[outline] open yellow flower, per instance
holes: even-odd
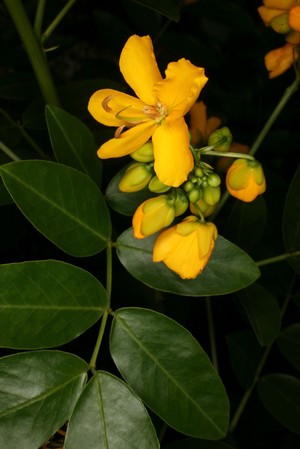
[[[200,274],[206,265],[210,257],[214,247],[217,236],[217,228],[213,223],[209,222],[208,223],[202,222],[195,216],[188,216],[180,223],[161,232],[155,242],[153,250],[153,261],[158,262],[162,261],[165,265],[184,279],[194,279]]]
[[[114,138],[103,144],[98,151],[98,156],[102,158],[120,157],[132,153],[140,147],[151,138],[153,143],[155,164],[154,169],[160,181],[165,184],[176,187],[186,180],[189,172],[193,169],[193,158],[189,148],[189,136],[187,126],[183,117],[187,113],[198,97],[207,80],[203,68],[196,67],[189,61],[185,59],[169,63],[165,72],[166,76],[163,80],[157,65],[150,37],[133,35],[127,41],[121,53],[119,64],[123,76],[138,98],[112,89],[102,89],[94,93],[90,99],[88,106],[89,111],[96,120],[105,125],[118,127]],[[129,128],[124,133],[123,128]]]
[[[266,183],[263,169],[260,163],[254,160],[252,161],[245,159],[236,159],[229,168],[226,175],[226,186],[229,193],[236,198],[246,202],[251,202],[260,194],[264,193],[266,189]]]

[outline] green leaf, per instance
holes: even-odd
[[[49,260],[9,264],[0,266],[0,282],[1,286],[0,301],[0,346],[14,348],[35,349],[61,345],[73,339],[90,327],[99,319],[108,303],[106,291],[96,278],[86,271],[63,262]]]
[[[259,277],[260,273],[254,261],[245,253],[233,244],[222,237],[218,236],[214,250],[210,259],[207,265],[201,274],[196,279],[190,280],[184,280],[165,266],[162,262],[156,264],[152,260],[152,250],[156,235],[143,239],[136,239],[133,234],[131,227],[123,233],[117,240],[117,253],[121,262],[132,276],[149,286],[159,290],[174,293],[180,295],[194,296],[221,295],[233,292],[245,287],[253,282]]]
[[[226,434],[228,425],[229,403],[222,383],[208,357],[199,344],[188,331],[173,320],[152,310],[135,308],[124,308],[115,311],[110,338],[110,349],[112,357],[123,377],[146,404],[152,410],[164,420],[168,425],[185,434],[199,438],[216,440],[222,438]]]
[[[261,345],[263,346],[271,344],[278,336],[281,328],[281,312],[277,301],[269,291],[257,283],[255,283],[244,289],[238,292],[237,295],[242,306]]]
[[[295,323],[285,328],[280,334],[277,340],[277,344],[280,351],[293,366],[299,370],[300,370],[300,323]]]
[[[16,354],[0,358],[0,389],[1,393],[0,410],[0,447],[7,449],[37,449],[69,419],[76,403],[82,391],[86,381],[87,364],[79,358],[67,353],[56,351],[40,351]]]
[[[270,414],[284,426],[293,432],[300,434],[299,420],[300,412],[300,380],[290,375],[273,373],[265,376],[258,382],[258,390],[259,396],[263,404]]]
[[[99,252],[105,248],[110,237],[111,231],[111,226],[109,214],[104,198],[96,185],[89,177],[74,169],[57,163],[45,161],[21,161],[7,164],[0,167],[0,171],[5,185],[15,202],[27,219],[46,237],[68,254],[75,256],[90,256]]]
[[[97,150],[98,148],[93,135],[87,127],[82,121],[60,108],[54,106],[46,105],[46,119],[52,146],[57,161],[63,164],[68,165],[90,176],[95,181],[98,186],[101,182],[102,161],[97,156]]]
[[[300,164],[291,182],[287,195],[284,207],[282,223],[283,235],[283,240],[286,251],[294,251],[300,248],[300,210],[299,206],[300,186]],[[291,258],[287,259],[288,261],[299,274],[300,272],[300,257],[295,258]]]
[[[255,377],[258,364],[262,355],[262,350],[253,332],[245,330],[232,333],[226,336],[226,340],[228,348],[231,364],[235,375],[241,386],[246,389],[252,386]]]
[[[180,17],[179,12],[179,8],[175,3],[174,1],[170,0],[164,0],[163,2],[160,0],[132,0],[137,3],[155,11],[159,13],[176,22],[179,22]]]
[[[155,196],[148,188],[142,189],[141,191],[130,193],[120,191],[118,187],[119,182],[126,170],[130,164],[128,164],[113,177],[107,187],[105,193],[105,197],[111,207],[116,211],[124,215],[132,216],[139,205],[145,200]]]
[[[69,423],[67,436],[64,447],[66,449],[80,449],[85,448],[100,449],[104,448],[117,449],[130,449],[134,448],[151,449],[159,449],[159,445],[154,428],[147,411],[140,399],[134,394],[124,382],[112,375],[103,371],[99,371],[87,385],[77,403],[73,414]]]

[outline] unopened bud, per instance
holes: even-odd
[[[221,152],[227,152],[230,148],[232,141],[232,135],[228,127],[223,127],[219,129],[218,129],[211,134],[208,139],[208,145],[212,145],[214,146],[214,150]]]
[[[118,187],[123,192],[136,192],[141,190],[147,186],[153,174],[153,170],[148,165],[137,162],[130,165],[125,172],[120,181]]]
[[[210,175],[209,173],[208,179],[207,181],[209,186],[214,187],[218,187],[220,185],[221,181],[220,177],[216,174],[215,173],[211,173]]]
[[[193,203],[197,202],[198,200],[202,195],[202,191],[198,188],[195,187],[189,192],[188,197],[190,202]]]
[[[209,185],[207,185],[203,190],[203,198],[206,203],[212,206],[218,203],[220,199],[221,193],[220,187],[219,186],[213,187]]]
[[[175,207],[175,215],[176,217],[181,215],[187,210],[189,202],[184,192],[180,189],[176,189],[176,197],[174,205]]]
[[[214,205],[210,205],[205,202],[203,198],[201,198],[195,203],[190,203],[190,209],[193,214],[198,216],[199,214],[198,208],[201,212],[204,217],[208,217],[209,216],[214,212],[216,208],[216,204]]]
[[[153,150],[153,146],[152,142],[147,142],[141,147],[137,150],[131,153],[130,156],[135,160],[139,162],[152,162],[154,159]]]
[[[270,23],[270,25],[274,31],[280,34],[285,34],[291,31],[288,20],[288,13],[284,13],[273,17],[273,18]]]
[[[162,183],[156,175],[151,179],[151,180],[148,186],[148,188],[151,192],[156,193],[164,193],[171,189],[171,187],[166,185]]]

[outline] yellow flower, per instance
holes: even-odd
[[[187,113],[198,97],[207,80],[203,68],[196,67],[189,61],[185,59],[169,63],[163,79],[158,68],[153,49],[152,42],[149,36],[140,37],[134,34],[127,41],[121,53],[119,64],[123,76],[138,98],[112,89],[103,89],[95,92],[90,99],[88,107],[90,113],[96,120],[105,125],[118,127],[114,138],[103,144],[98,151],[98,156],[102,158],[120,157],[131,153],[138,149],[152,137],[155,163],[154,168],[159,179],[164,184],[177,187],[187,179],[188,173],[193,169],[193,158],[189,148],[189,136],[187,126],[183,117]],[[129,128],[124,133],[123,128]]]
[[[269,78],[273,78],[278,76],[282,74],[292,66],[294,61],[297,61],[299,58],[299,54],[296,49],[294,45],[287,42],[285,45],[279,48],[272,50],[266,54],[265,59],[265,65],[269,73]]]
[[[161,195],[144,201],[135,211],[132,221],[133,229],[135,238],[141,239],[149,236],[159,231],[172,223],[175,217],[176,210],[175,209],[174,200],[170,199],[167,195]]]
[[[195,216],[188,216],[180,223],[161,232],[155,242],[153,250],[153,261],[158,262],[162,261],[165,265],[184,279],[194,279],[202,272],[210,257],[214,247],[217,236],[217,227],[211,222],[207,223],[199,221]]]
[[[236,159],[228,169],[226,177],[226,186],[229,193],[236,198],[246,202],[251,202],[260,194],[265,192],[266,188],[266,183],[264,173],[261,164],[256,161],[252,161],[245,159]]]
[[[207,118],[207,107],[203,101],[199,101],[194,104],[191,108],[189,112],[190,116],[190,124],[189,128],[191,136],[191,141],[192,145],[196,146],[198,144],[203,145],[207,144],[208,138],[212,132],[216,130],[221,124],[221,120],[217,117],[214,116]]]

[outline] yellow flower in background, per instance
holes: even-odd
[[[266,54],[265,59],[265,65],[269,73],[269,78],[274,78],[282,74],[286,71],[292,66],[294,61],[296,62],[299,58],[299,54],[295,48],[294,44],[286,43],[285,45],[279,48],[272,50]]]
[[[196,100],[207,81],[203,68],[196,67],[189,61],[185,59],[169,63],[163,80],[156,61],[150,36],[140,37],[134,34],[127,41],[121,53],[119,62],[120,70],[128,84],[133,90],[138,98],[112,89],[102,89],[95,92],[90,99],[88,106],[89,112],[99,122],[105,125],[118,127],[114,138],[103,144],[98,151],[98,156],[102,158],[120,157],[134,152],[152,138],[154,154],[154,169],[160,181],[166,185],[177,187],[187,179],[188,173],[192,170],[194,162],[189,147],[189,138],[188,129],[184,117]]]
[[[270,26],[276,32],[285,35],[286,44],[283,46],[270,51],[265,57],[265,65],[269,73],[269,77],[272,78],[276,77],[282,74],[292,66],[294,62],[299,61],[300,28],[300,0],[264,0],[264,5],[258,8],[258,12],[266,26]]]
[[[188,216],[180,223],[161,232],[155,242],[153,250],[153,262],[163,262],[169,268],[176,273],[183,279],[194,279],[202,272],[208,261],[214,248],[217,237],[217,227],[211,222],[206,223],[201,221],[196,216]]]
[[[253,159],[253,161],[246,159],[236,159],[229,168],[226,175],[226,186],[229,193],[236,198],[246,202],[251,202],[260,194],[264,193],[266,189],[266,183],[264,173],[261,164]]]
[[[135,238],[141,239],[151,235],[170,225],[174,220],[176,212],[174,202],[174,200],[170,200],[168,196],[163,194],[149,199],[140,204],[134,214],[132,221],[133,229]]]
[[[203,101],[199,101],[194,104],[191,108],[189,112],[190,116],[190,122],[189,129],[191,136],[191,141],[192,145],[196,146],[198,144],[202,145],[206,145],[209,137],[211,133],[217,129],[221,125],[221,121],[218,117],[212,116],[208,118],[207,115],[207,107]]]

